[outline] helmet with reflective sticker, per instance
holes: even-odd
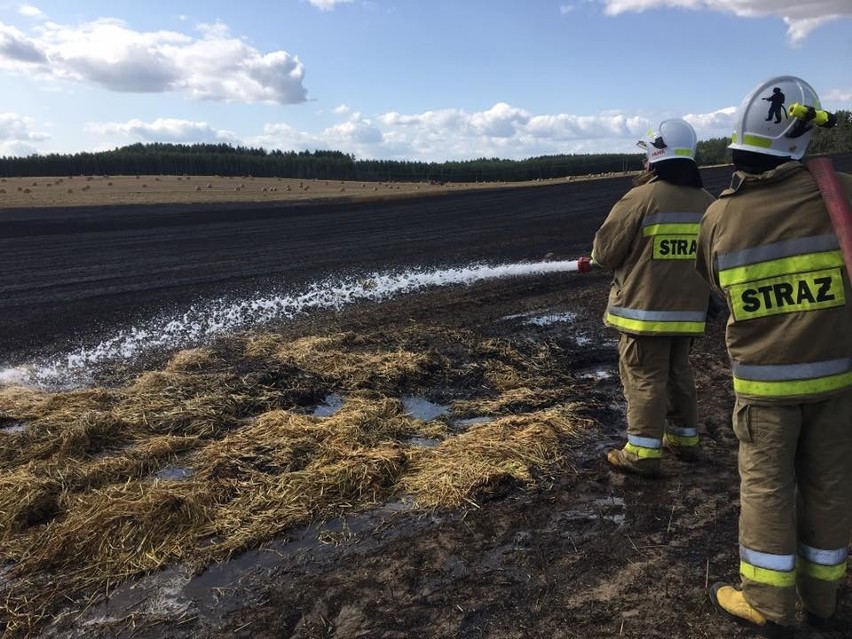
[[[645,150],[648,162],[652,164],[659,161],[673,159],[690,159],[694,161],[697,144],[697,136],[693,127],[683,119],[675,118],[662,121],[657,129],[647,131],[644,138],[637,142],[637,146]]]
[[[783,157],[787,156],[799,160],[805,153],[812,137],[816,124],[790,115],[788,110],[791,105],[798,104],[820,109],[819,98],[810,84],[795,76],[778,76],[764,81],[752,90],[744,99],[736,112],[730,148]]]

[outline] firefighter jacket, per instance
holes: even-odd
[[[613,269],[614,273],[605,318],[606,324],[628,334],[666,336],[698,336],[704,334],[710,287],[695,273],[695,253],[699,223],[704,211],[715,200],[705,189],[676,185],[655,177],[649,181],[632,189],[615,204],[594,238],[592,257],[602,267]]]
[[[736,172],[731,185],[709,209],[701,222],[696,270],[722,293],[731,311],[725,331],[736,395],[753,403],[797,403],[820,400],[852,389],[852,294],[837,236],[816,183],[802,163],[793,160],[760,175]],[[852,175],[838,174],[844,189],[852,199]]]

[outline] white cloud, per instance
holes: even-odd
[[[301,132],[284,123],[269,124],[265,126],[263,134],[246,140],[246,144],[270,149],[293,150],[301,151],[306,150],[326,149],[352,153],[361,158],[376,157],[374,153],[381,153],[386,145],[383,132],[368,119],[364,118],[358,113],[344,112],[349,116],[347,120],[328,127],[319,133]]]
[[[660,122],[646,117],[618,112],[607,112],[595,115],[554,114],[533,116],[525,110],[503,103],[499,103],[483,111],[469,112],[457,108],[409,114],[390,112],[369,119],[355,112],[341,112],[347,119],[316,134],[301,132],[285,124],[268,124],[263,134],[245,143],[270,149],[295,150],[332,149],[354,154],[358,159],[413,159],[425,161],[469,160],[481,157],[520,159],[543,155],[613,152],[636,153],[635,143],[647,130]],[[730,132],[735,106],[712,113],[682,116],[695,126],[701,139],[727,136]]]
[[[777,17],[782,19],[787,26],[788,40],[794,45],[798,44],[820,25],[833,20],[852,17],[852,2],[848,0],[600,0],[605,6],[605,13],[613,16],[626,12],[638,12],[659,8],[704,9],[735,14],[741,17]]]
[[[11,157],[25,157],[37,154],[39,150],[29,144],[17,140],[9,141],[4,141],[0,138],[0,156]]]
[[[239,136],[205,122],[162,117],[151,121],[132,119],[125,122],[89,122],[84,129],[92,140],[92,149],[105,149],[132,142],[225,143],[291,151],[334,150],[349,153],[360,159],[398,159],[437,162],[495,157],[518,160],[543,155],[591,153],[636,153],[635,143],[647,129],[657,125],[659,120],[618,111],[587,115],[561,113],[537,115],[505,103],[498,103],[489,108],[475,112],[451,109],[404,114],[395,111],[368,118],[348,107],[335,109],[340,121],[320,131],[302,131],[284,122],[266,124],[258,136]],[[50,136],[36,130],[31,119],[12,113],[0,114],[0,155],[28,155],[37,151],[33,147]],[[695,126],[700,139],[724,137],[730,135],[735,107],[728,107],[711,113],[680,115]]]
[[[820,96],[823,103],[852,104],[852,89],[843,90],[835,89],[828,92]]]
[[[383,140],[383,136],[382,132],[368,121],[364,120],[352,120],[339,124],[329,128],[324,131],[322,136],[329,145],[334,148],[337,143],[345,147],[380,144]]]
[[[266,124],[262,134],[245,140],[245,144],[255,147],[261,147],[267,149],[296,150],[300,151],[304,150],[329,149],[328,145],[318,136],[311,133],[300,131],[285,123]]]
[[[530,116],[526,111],[512,107],[504,103],[498,103],[488,110],[480,113],[473,114],[470,119],[470,123],[474,130],[481,135],[489,137],[506,138],[512,137],[530,121]]]
[[[45,53],[37,43],[30,40],[23,32],[12,26],[6,25],[0,22],[0,68],[24,68],[33,65],[39,65],[47,63],[47,58]]]
[[[34,124],[32,119],[15,113],[0,113],[0,156],[28,156],[39,152],[34,144],[50,138],[47,133],[34,130]]]
[[[44,13],[40,9],[34,6],[26,4],[19,5],[18,12],[19,14],[27,17],[36,18],[44,18]]]
[[[339,5],[352,3],[355,0],[309,0],[309,3],[313,6],[323,11],[330,11],[334,9]]]
[[[699,134],[699,139],[723,137],[729,136],[733,128],[734,122],[734,116],[738,107],[731,106],[706,114],[688,114],[681,117],[694,127]]]
[[[658,119],[616,111],[587,115],[561,113],[536,115],[505,103],[498,103],[487,109],[475,112],[451,109],[405,114],[394,112],[368,117],[349,108],[336,110],[340,121],[320,131],[303,131],[283,122],[266,124],[259,135],[240,136],[205,122],[171,118],[159,118],[152,121],[133,119],[123,122],[89,122],[84,129],[92,140],[92,149],[109,148],[133,142],[224,143],[290,151],[333,150],[351,154],[360,159],[394,159],[438,162],[496,157],[516,160],[545,155],[593,153],[637,153],[635,143],[646,131],[659,123]],[[35,130],[32,120],[15,114],[0,114],[0,149],[26,155],[36,152],[32,146],[49,137]],[[730,135],[735,107],[728,107],[711,113],[680,115],[695,126],[700,139],[724,137]]]
[[[232,142],[237,139],[232,132],[214,129],[209,123],[167,118],[160,118],[150,122],[134,119],[124,123],[88,123],[85,128],[87,132],[104,135],[119,135],[147,142],[200,143]]]
[[[38,74],[51,81],[61,80],[94,84],[116,92],[181,92],[197,99],[251,103],[260,102],[285,104],[306,102],[307,92],[303,85],[304,67],[297,57],[281,50],[263,53],[230,34],[227,27],[219,23],[199,26],[200,37],[169,31],[139,32],[128,27],[123,21],[106,18],[76,26],[45,23],[29,35],[0,22],[0,68],[17,73]]]
[[[41,141],[51,137],[46,133],[33,130],[33,122],[32,118],[22,116],[16,113],[0,113],[0,140],[9,141],[9,140],[26,141]]]
[[[803,41],[809,34],[819,26],[836,19],[840,16],[827,16],[811,18],[793,19],[784,15],[784,21],[788,28],[787,32],[788,38],[793,45],[797,45]]]

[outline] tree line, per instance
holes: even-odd
[[[465,161],[431,162],[384,160],[358,160],[352,155],[337,151],[286,151],[221,144],[204,144],[138,143],[108,151],[36,155],[21,157],[0,157],[0,177],[86,175],[210,175],[272,177],[369,181],[502,182],[525,181],[597,174],[621,173],[641,170],[644,154],[592,154],[539,156],[521,160],[482,158]],[[838,126],[829,130],[817,128],[808,154],[832,153],[852,151],[852,111],[839,111]],[[730,163],[729,138],[717,138],[698,142],[697,161],[701,166]]]
[[[198,144],[139,143],[111,150],[93,153],[83,152],[67,155],[53,154],[0,158],[0,177],[86,175],[215,175],[370,181],[426,181],[449,182],[524,181],[600,173],[621,172],[641,169],[641,156],[634,154],[603,154],[543,156],[518,161],[495,158],[437,163],[387,160],[358,160],[352,155],[337,151],[285,151],[220,144]]]

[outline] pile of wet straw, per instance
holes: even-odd
[[[219,347],[178,352],[163,370],[145,372],[121,387],[49,392],[23,387],[0,387],[0,425],[20,426],[0,436],[0,608],[4,634],[29,634],[60,606],[86,607],[125,580],[177,562],[202,567],[282,535],[291,528],[406,497],[417,508],[471,507],[493,487],[511,481],[522,487],[565,466],[565,443],[582,435],[587,424],[564,398],[564,376],[556,373],[553,352],[522,353],[509,344],[455,331],[436,336],[432,327],[430,335],[366,336],[347,333],[288,341],[273,334],[238,337]],[[450,403],[448,416],[426,422],[405,412],[400,396],[437,385],[477,388],[479,393]],[[340,410],[324,418],[310,412],[332,391],[344,398]],[[492,420],[455,430],[450,418],[474,416]],[[428,438],[435,446],[416,445],[414,438]],[[451,344],[444,353],[425,344]]]

